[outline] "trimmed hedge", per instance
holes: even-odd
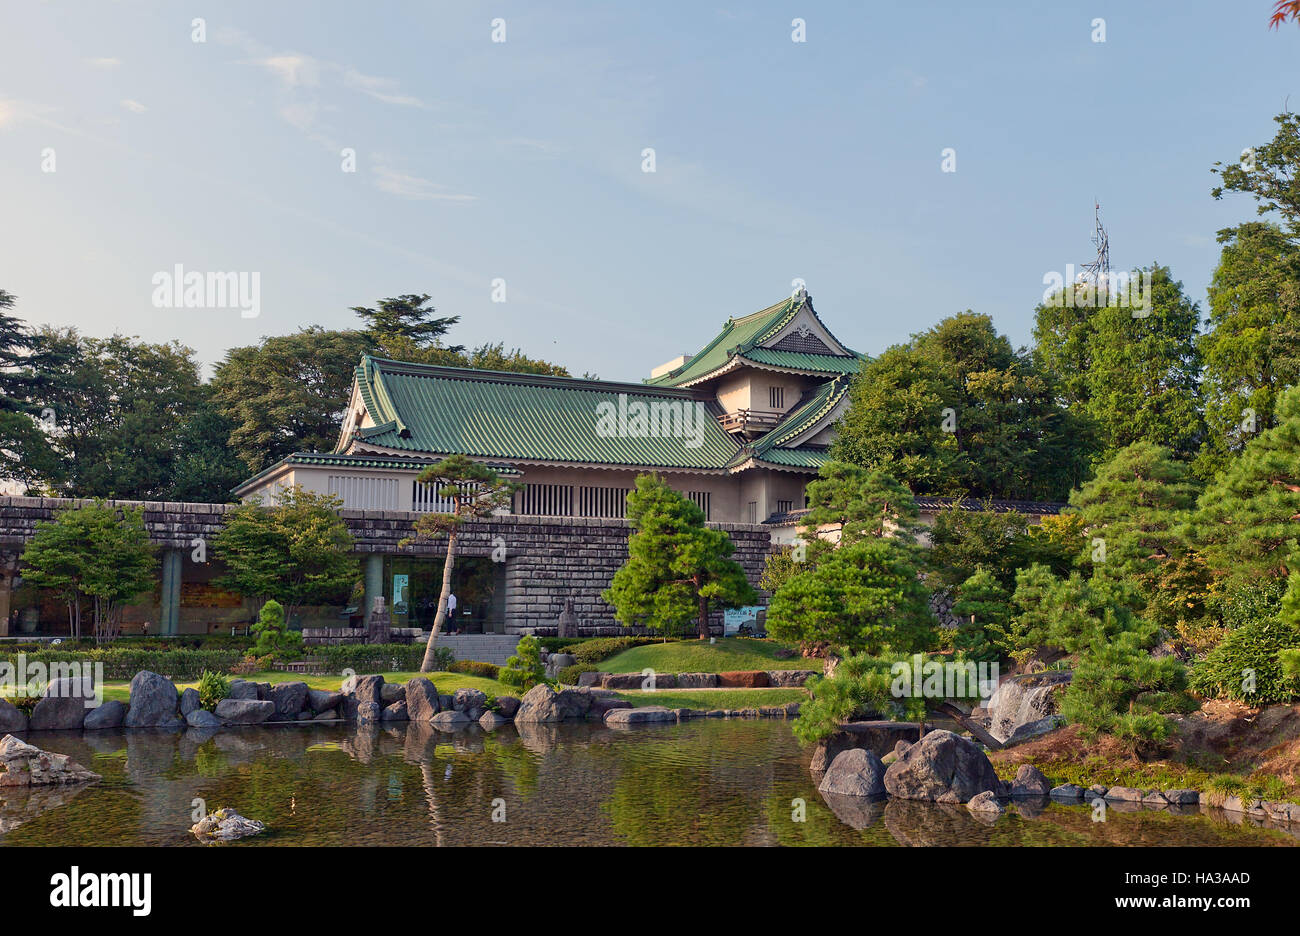
[[[557,678],[560,683],[566,685],[577,685],[581,674],[588,672],[599,672],[598,668],[594,666],[585,664],[575,664],[573,665],[564,667],[557,673]]]
[[[324,664],[331,673],[338,674],[347,668],[359,673],[397,672],[419,670],[426,650],[424,644],[375,644],[371,645],[329,645],[312,647],[308,655]]]
[[[480,677],[495,680],[499,677],[500,667],[492,663],[466,660],[468,661],[456,661],[447,666],[447,672]]]
[[[593,665],[632,647],[665,642],[663,637],[627,637],[592,638],[567,647],[563,651],[573,655],[577,664]],[[679,640],[670,636],[669,640]]]
[[[205,669],[217,672],[226,672],[243,658],[243,652],[237,649],[215,650],[178,649],[174,650],[154,650],[120,647],[116,645],[86,650],[63,650],[62,645],[58,648],[23,653],[28,669],[34,664],[42,664],[47,668],[54,663],[102,664],[104,680],[128,680],[144,669],[177,680],[197,680]],[[17,654],[5,647],[0,660],[17,669]]]

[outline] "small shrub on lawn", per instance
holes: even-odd
[[[200,678],[197,689],[200,697],[200,707],[210,712],[214,711],[218,703],[229,696],[229,679],[226,675],[204,670]]]
[[[498,680],[501,668],[494,664],[477,661],[455,661],[446,668],[448,672],[479,677],[494,680]]]
[[[540,658],[540,643],[532,636],[523,636],[517,644],[515,654],[508,658],[506,666],[499,671],[498,677],[501,682],[522,694],[545,680],[545,667]]]
[[[566,685],[578,685],[580,676],[584,673],[591,672],[599,672],[598,668],[594,666],[582,664],[575,664],[570,666],[564,667],[558,672],[557,677],[560,683]]]

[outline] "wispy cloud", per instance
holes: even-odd
[[[475,201],[477,196],[449,192],[445,186],[417,176],[397,170],[383,163],[377,163],[373,169],[375,187],[384,192],[408,199],[415,200],[444,201]]]
[[[121,100],[121,106],[133,113],[143,113],[148,109],[145,105],[133,99],[126,98]]]

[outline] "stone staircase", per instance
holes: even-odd
[[[457,661],[478,661],[504,666],[508,658],[513,655],[519,639],[518,635],[486,634],[461,634],[457,635],[440,635],[435,646],[449,648],[454,654]]]

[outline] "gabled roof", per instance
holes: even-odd
[[[827,374],[856,373],[863,357],[835,341],[836,347],[830,350],[844,353],[823,354],[762,347],[775,337],[805,309],[830,335],[818,318],[807,293],[801,292],[756,313],[726,322],[721,332],[688,361],[678,368],[646,381],[649,385],[682,387],[689,386],[745,361],[761,365],[806,373]]]
[[[394,456],[309,452],[297,452],[284,457],[256,474],[230,491],[237,496],[248,489],[256,487],[257,483],[288,468],[299,466],[308,467],[330,467],[377,470],[421,470],[437,462],[441,459],[418,456]],[[514,476],[521,473],[512,466],[488,463],[487,467],[504,476]]]
[[[465,454],[471,457],[654,468],[724,469],[741,448],[717,423],[717,404],[708,392],[633,384],[404,363],[366,356],[355,371],[360,394],[374,425],[359,431],[339,444],[351,451],[380,450],[387,453]],[[675,404],[691,413],[691,431],[638,437],[625,433],[603,433],[598,429],[601,403],[619,409],[622,396],[628,408],[635,404]],[[704,418],[693,422],[701,410]]]
[[[751,460],[760,463],[783,468],[800,468],[816,470],[830,458],[825,446],[808,445],[800,443],[800,437],[823,428],[827,419],[843,401],[849,389],[851,378],[847,375],[840,375],[808,392],[803,397],[778,425],[746,446],[732,461],[733,466]]]

